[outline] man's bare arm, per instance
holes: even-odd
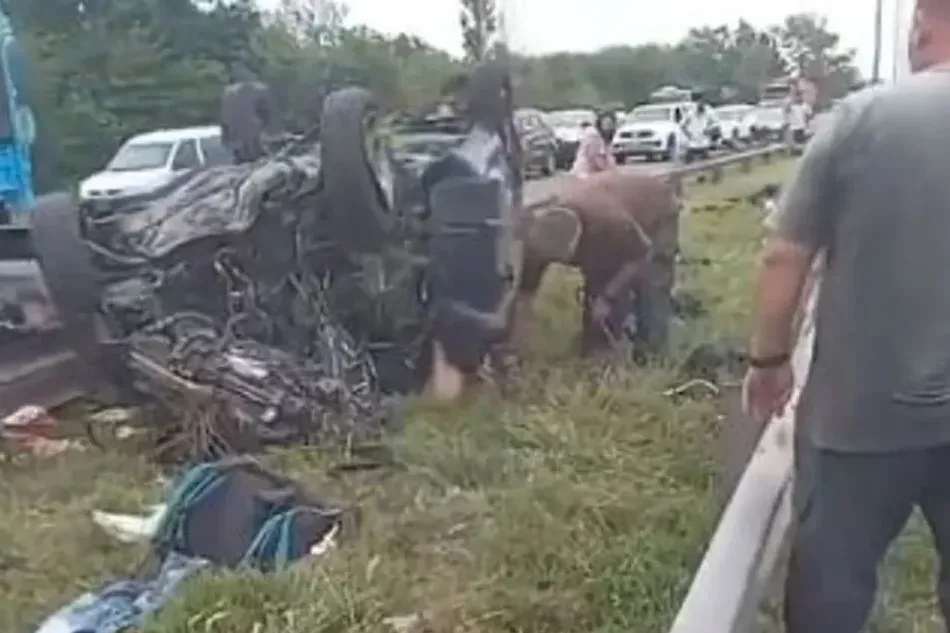
[[[629,289],[641,271],[643,260],[641,257],[640,259],[628,261],[613,275],[609,282],[605,285],[603,293],[604,298],[608,300],[613,300],[622,295],[625,291]]]
[[[627,250],[627,259],[604,286],[602,293],[604,299],[613,300],[620,296],[630,288],[639,275],[644,273],[644,267],[651,257],[653,245],[652,241],[639,223],[631,219],[624,229],[629,239],[629,244]]]
[[[765,244],[755,291],[755,313],[750,344],[750,353],[753,358],[767,358],[791,353],[796,337],[796,319],[816,254],[828,246],[835,222],[836,162],[840,153],[849,151],[847,141],[854,130],[860,112],[867,102],[864,95],[848,100],[836,108],[828,125],[824,125],[809,143],[792,179],[784,189],[776,208],[767,221],[772,234]]]
[[[812,250],[782,238],[772,238],[767,243],[762,257],[755,295],[756,311],[750,345],[750,353],[753,358],[767,358],[790,353],[794,345],[796,317],[806,283],[811,272],[814,255]]]

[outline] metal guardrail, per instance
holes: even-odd
[[[715,157],[695,163],[679,165],[672,168],[670,172],[685,176],[708,174],[713,182],[720,181],[726,168],[738,165],[744,173],[750,171],[755,161],[770,162],[772,158],[782,155],[788,156],[794,152],[794,148],[784,144],[774,144],[768,146],[746,150]]]
[[[809,372],[814,336],[814,312],[818,283],[813,283],[805,305],[798,340],[792,361],[796,380],[793,396],[782,415],[770,420],[724,512],[674,623],[669,633],[752,633],[764,594],[771,583],[793,524],[792,504],[794,416],[801,390]],[[732,423],[752,422],[733,419]]]
[[[28,404],[54,408],[83,395],[82,367],[69,345],[64,333],[60,331],[26,336],[13,347],[0,344],[0,417]],[[744,171],[748,171],[756,160],[766,161],[787,150],[782,144],[725,155],[694,163],[672,167],[671,171],[685,176],[709,173],[714,181],[722,177],[724,168],[740,164]],[[21,260],[32,256],[27,229],[20,227],[0,227],[0,261]]]

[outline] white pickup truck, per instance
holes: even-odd
[[[646,104],[635,108],[625,117],[624,122],[618,129],[610,149],[618,162],[623,162],[632,157],[644,157],[648,160],[670,160],[676,158],[706,157],[714,147],[709,132],[716,123],[714,115],[709,107],[701,114],[697,103],[692,102]]]

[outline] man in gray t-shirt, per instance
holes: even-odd
[[[911,52],[917,74],[902,83],[863,91],[841,102],[807,148],[796,173],[778,203],[759,278],[748,374],[743,391],[748,412],[761,417],[781,410],[791,393],[792,373],[788,358],[794,343],[793,323],[806,280],[818,253],[826,256],[818,301],[812,366],[797,409],[799,524],[793,544],[786,590],[786,617],[788,633],[859,633],[866,622],[876,587],[876,567],[915,507],[919,507],[930,525],[941,557],[950,556],[950,65],[950,0],[918,0]],[[950,561],[946,559],[936,589],[945,618],[950,617]]]

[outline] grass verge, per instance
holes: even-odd
[[[569,350],[577,322],[576,277],[562,272],[545,283],[526,388],[507,402],[488,392],[457,408],[415,405],[406,433],[394,443],[399,467],[387,473],[339,479],[328,476],[328,457],[311,451],[289,450],[266,457],[272,465],[304,482],[319,497],[360,508],[360,530],[325,560],[303,563],[290,572],[265,578],[246,574],[219,574],[199,581],[147,628],[152,633],[303,633],[388,630],[387,617],[420,614],[426,631],[659,632],[668,626],[689,583],[716,517],[716,414],[713,402],[672,402],[660,394],[672,377],[662,369],[606,372],[574,361]],[[107,580],[129,576],[143,552],[108,540],[90,522],[91,509],[131,510],[158,497],[155,471],[135,458],[78,451],[56,458],[4,466],[0,521],[7,561],[0,560],[0,626],[6,631],[22,631],[62,604]],[[790,163],[780,162],[746,174],[730,173],[722,184],[693,186],[690,197],[693,211],[685,227],[684,248],[691,257],[707,257],[712,264],[683,270],[683,284],[701,295],[712,315],[689,331],[689,337],[744,337],[749,309],[749,285],[761,234],[759,211],[744,200],[745,195],[789,175]]]

